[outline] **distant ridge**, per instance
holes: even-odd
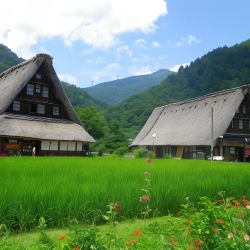
[[[167,75],[174,74],[169,70],[165,69],[161,69],[151,74],[145,75],[133,76],[125,78],[112,81],[106,82],[101,83],[92,87],[86,88],[85,89],[88,93],[88,94],[109,104],[114,105],[124,100],[133,95],[149,90],[152,87],[158,85],[169,76]]]

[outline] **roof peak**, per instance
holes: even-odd
[[[6,75],[7,75],[13,71],[33,61],[33,62],[36,61],[43,60],[49,64],[52,64],[53,62],[53,56],[52,58],[49,54],[43,53],[38,53],[40,54],[35,54],[37,55],[33,57],[18,64],[11,67],[0,73],[0,78]]]
[[[248,88],[250,88],[250,84],[245,84],[240,86],[231,88],[224,90],[219,91],[210,93],[208,94],[203,95],[192,98],[187,99],[180,101],[171,103],[156,107],[156,109],[158,108],[162,108],[173,105],[181,105],[187,103],[198,101],[200,101],[207,98],[211,97],[215,97],[221,95],[227,94],[228,93],[233,92],[239,89],[243,89],[241,90],[243,91]]]

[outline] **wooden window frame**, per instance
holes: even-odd
[[[32,96],[34,95],[34,85],[29,83],[28,85],[27,83],[27,95]]]
[[[13,102],[13,111],[20,112],[21,108],[21,104],[20,101],[16,100],[14,101]]]

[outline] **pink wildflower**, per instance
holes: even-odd
[[[147,195],[142,195],[142,197],[141,195],[139,199],[140,201],[141,202],[148,202],[150,199],[151,198]]]
[[[249,235],[247,234],[244,235],[244,240],[247,241],[249,241],[250,239]]]
[[[230,233],[229,232],[227,236],[229,239],[233,237],[233,233],[231,232]]]

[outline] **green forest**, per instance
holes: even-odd
[[[218,48],[197,59],[185,68],[181,67],[177,74],[171,74],[159,84],[142,93],[131,96],[125,100],[115,105],[111,106],[91,96],[83,89],[67,83],[62,83],[67,94],[72,103],[75,107],[77,112],[85,127],[96,140],[97,142],[92,150],[103,152],[115,152],[118,154],[126,151],[130,141],[135,137],[146,121],[153,109],[158,106],[171,103],[229,88],[236,87],[241,85],[250,84],[250,39],[244,42],[231,47],[224,47]],[[0,45],[0,71],[18,63],[23,60],[18,57],[5,46]]]

